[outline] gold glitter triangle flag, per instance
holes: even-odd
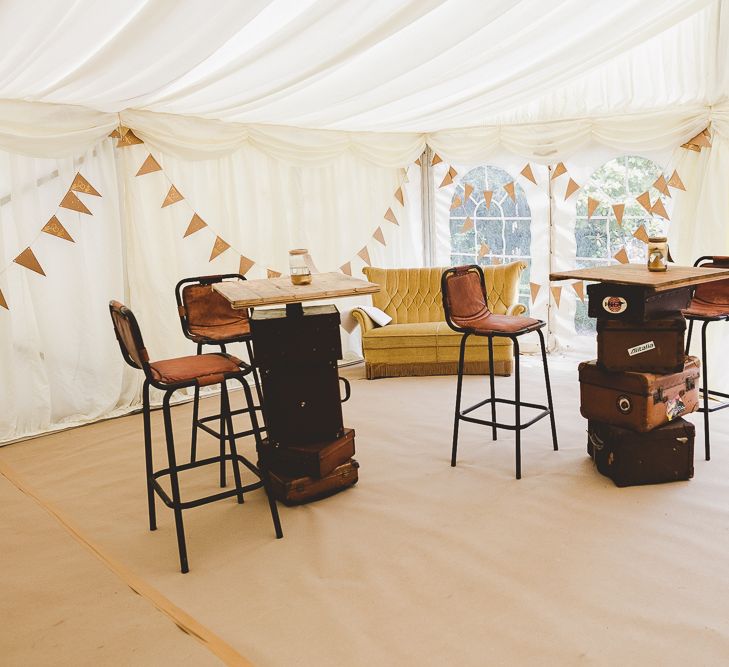
[[[468,231],[474,228],[474,223],[471,217],[467,217],[462,226],[460,231],[463,233]]]
[[[473,193],[474,187],[472,184],[468,183],[464,185],[464,194],[463,199],[464,203],[467,202],[472,193]]]
[[[660,191],[665,196],[671,197],[670,191],[667,183],[665,178],[662,173],[657,180],[653,183],[653,187]]]
[[[611,205],[616,218],[618,225],[622,226],[622,222],[625,208],[625,203],[616,204]]]
[[[484,190],[483,193],[486,207],[487,211],[490,207],[493,196],[493,191],[488,190]]]
[[[356,254],[369,266],[371,266],[371,261],[369,253],[367,247],[365,246]]]
[[[402,187],[398,187],[398,188],[395,192],[395,197],[398,202],[402,205],[404,205],[404,197]]]
[[[68,232],[55,215],[44,226],[41,231],[43,232],[57,237],[71,242],[75,242]]]
[[[642,224],[634,231],[633,235],[635,238],[645,243],[648,243],[649,236],[647,232],[644,224]]]
[[[681,146],[681,147],[690,149],[699,152],[703,147],[710,148],[711,146],[709,129],[707,128],[697,135]]]
[[[629,263],[629,258],[626,250],[624,246],[612,257],[622,264],[626,264]]]
[[[536,185],[537,182],[533,174],[533,172],[529,163],[521,170],[520,174],[530,181]]]
[[[648,212],[651,212],[651,208],[650,195],[648,191],[647,191],[636,197],[636,201]]]
[[[395,215],[391,208],[388,208],[388,209],[385,215],[384,214],[384,219],[388,220],[394,224],[399,225],[399,224]]]
[[[173,204],[180,201],[184,199],[183,195],[178,191],[174,185],[171,186],[165,198],[161,207],[163,208]]]
[[[530,288],[532,304],[535,303],[541,289],[541,285],[536,283],[530,282]]]
[[[501,265],[503,261],[501,257],[492,257],[491,260],[491,264],[494,265]]]
[[[384,246],[386,246],[386,242],[381,227],[378,227],[373,234],[373,238],[379,242]]]
[[[95,196],[101,197],[100,193],[79,173],[77,173],[71,186],[70,190],[87,194]]]
[[[6,310],[10,310],[9,309],[8,305],[1,290],[0,291],[0,307],[5,308]]]
[[[551,286],[551,292],[555,302],[557,308],[559,308],[560,303],[561,299],[562,286]]]
[[[661,217],[667,220],[669,219],[669,217],[662,201],[659,197],[650,209],[652,213]]]
[[[46,275],[30,247],[28,247],[14,259],[14,262],[21,266],[44,276]]]
[[[668,185],[675,188],[685,191],[686,189],[677,171],[675,169],[673,173],[668,181]]]
[[[585,299],[584,285],[584,281],[578,281],[574,283],[573,282],[572,286],[575,292],[582,302],[584,303]]]
[[[115,128],[108,136],[109,138],[113,138],[120,139],[121,135],[118,128]]]
[[[209,261],[213,260],[228,249],[231,246],[220,237],[216,235],[216,237],[211,253]]]
[[[587,216],[588,220],[591,218],[595,211],[600,205],[600,201],[588,196],[587,205]]]
[[[346,263],[340,267],[340,271],[346,275],[351,276],[352,276],[352,273],[351,262]]]
[[[60,203],[59,206],[60,207],[86,214],[91,215],[93,214],[78,197],[75,193],[69,190]]]
[[[153,156],[150,153],[140,167],[136,175],[137,176],[143,175],[161,170],[162,168]]]
[[[271,269],[269,269],[271,268],[267,269],[267,278],[271,279],[272,278],[276,278],[281,277],[282,273]]]
[[[119,139],[117,142],[117,147],[125,147],[133,145],[142,144],[143,142],[140,138],[136,136],[132,130],[127,130]]]
[[[552,174],[551,179],[553,179],[557,178],[563,174],[567,172],[566,168],[563,162],[559,162],[556,166]]]
[[[568,183],[565,193],[565,201],[573,194],[581,188],[570,176]]]
[[[453,201],[451,205],[450,209],[453,210],[461,206],[463,202],[459,196],[456,196]]]
[[[515,202],[516,199],[515,194],[515,186],[514,182],[510,182],[503,185],[504,189],[507,193],[510,198]]]
[[[254,262],[245,256],[241,255],[239,265],[239,275],[245,275],[251,269],[254,264]]]
[[[431,162],[431,166],[433,166],[441,162],[442,162],[442,160],[438,154],[434,152]]]
[[[184,234],[183,238],[185,238],[207,226],[207,225],[197,213],[194,213],[192,218]]]
[[[478,255],[479,257],[483,257],[487,256],[490,252],[490,247],[485,243],[481,243]]]

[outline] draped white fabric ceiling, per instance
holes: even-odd
[[[721,0],[620,0],[612,2],[573,0],[339,0],[219,0],[213,4],[196,0],[123,0],[115,3],[8,0],[0,5],[0,43],[5,44],[0,70],[0,98],[79,105],[107,113],[136,109],[233,121],[352,131],[427,132],[501,122],[529,122],[582,115],[640,112],[678,105],[714,105],[723,101],[726,90],[726,32],[718,29],[727,19]]]

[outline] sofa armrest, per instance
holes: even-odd
[[[513,304],[507,308],[506,315],[514,316],[519,315],[523,315],[527,312],[527,308],[521,303]]]
[[[359,308],[355,308],[350,312],[359,325],[361,329],[361,333],[363,334],[372,329],[375,328],[375,324],[369,316],[365,311]]]

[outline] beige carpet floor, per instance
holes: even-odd
[[[503,433],[495,444],[484,427],[463,424],[458,468],[449,467],[455,377],[364,380],[361,366],[345,371],[353,381],[351,401],[344,406],[346,424],[355,428],[361,482],[353,489],[312,505],[280,509],[285,539],[275,540],[262,490],[251,493],[243,507],[229,500],[185,513],[191,573],[179,575],[172,514],[158,503],[159,531],[147,532],[140,415],[131,416],[1,448],[0,460],[107,552],[257,665],[656,665],[713,665],[729,663],[729,411],[713,415],[713,461],[703,461],[703,432],[697,415],[696,477],[688,482],[620,489],[595,472],[585,450],[585,422],[579,415],[576,358],[551,357],[561,451],[552,452],[547,420],[530,428],[523,436],[523,480],[514,480],[513,435]],[[215,660],[146,601],[129,590],[34,503],[4,484],[1,488],[4,543],[3,553],[0,646],[8,664],[156,664],[206,664]],[[541,365],[532,358],[523,360],[526,399],[543,399]],[[186,474],[182,493],[215,489],[215,470]],[[174,408],[179,452],[186,452],[190,405]],[[465,379],[465,401],[473,402],[486,394],[487,380],[473,376]],[[156,445],[161,461],[161,418],[155,413]],[[497,378],[497,390],[510,394],[512,378]],[[108,648],[102,660],[94,659],[100,643]],[[208,438],[202,446],[212,453],[216,445]],[[213,411],[215,399],[207,399],[204,409]]]

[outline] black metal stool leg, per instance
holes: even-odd
[[[459,428],[463,373],[465,350],[466,342],[469,334],[464,334],[461,341],[460,348],[458,369],[457,386],[455,409],[454,425],[452,449],[451,464],[452,468],[456,466],[458,433]]]
[[[225,444],[226,440],[226,435],[225,412],[223,402],[223,394],[221,388],[220,401],[219,440],[220,462],[220,487],[223,488],[227,485],[226,475],[225,454],[226,448]],[[220,386],[224,385],[225,380]]]
[[[688,329],[686,341],[685,351],[685,355],[689,355],[689,353],[691,342],[693,329],[694,321],[693,319],[689,319]]]
[[[196,384],[194,391],[192,424],[191,447],[190,462],[196,462],[197,433],[198,429],[199,403],[199,386]],[[197,343],[197,353],[199,356],[202,352],[202,343]]]
[[[520,392],[520,366],[519,359],[520,353],[518,339],[513,336],[514,350],[515,391],[515,453],[516,479],[521,479],[521,415]]]
[[[553,448],[556,452],[558,449],[558,444],[552,396],[548,367],[546,348],[544,336],[542,330],[538,328],[537,332],[539,336],[540,340],[546,387],[548,402],[548,406],[550,413],[550,418],[553,443]]]
[[[256,449],[259,459],[259,472],[262,483],[267,496],[277,539],[283,538],[283,535],[277,505],[271,486],[270,478],[267,464],[263,451],[259,425],[255,410],[250,410],[250,416],[252,424],[252,428],[256,444]],[[247,405],[252,405],[252,394],[244,377],[240,379],[246,398]]]
[[[226,382],[221,382],[221,406],[226,418],[229,442],[232,459],[231,463],[233,470],[234,479],[236,487],[238,503],[243,504],[244,500],[237,450],[235,442],[235,432],[233,426],[229,397],[227,389]]]
[[[143,414],[145,458],[147,485],[148,506],[149,522],[150,530],[153,531],[157,528],[156,521],[155,494],[153,484],[153,465],[152,454],[150,412],[149,389],[149,383],[146,379],[143,386]]]
[[[705,321],[702,327],[701,335],[702,353],[702,372],[703,380],[702,384],[703,390],[703,411],[705,443],[705,460],[710,461],[710,439],[709,416],[710,418],[709,403],[708,376],[708,366],[706,342],[706,331],[709,321]]]
[[[182,514],[178,475],[175,452],[170,407],[170,399],[174,391],[169,391],[165,393],[163,401],[163,408],[166,440],[172,497],[172,502],[175,520],[179,554],[182,573],[187,573],[189,570]]]
[[[491,406],[492,422],[496,422],[496,410],[495,391],[495,384],[493,360],[494,357],[493,352],[493,340],[492,336],[488,336],[489,367],[490,392],[491,402]],[[494,424],[492,428],[492,439],[497,441],[497,428]]]

